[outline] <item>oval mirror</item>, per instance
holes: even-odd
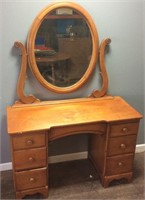
[[[98,52],[98,36],[96,28],[92,19],[90,16],[82,7],[75,3],[69,2],[60,1],[54,3],[50,5],[41,12],[36,18],[33,23],[28,36],[27,47],[29,65],[34,75],[41,84],[45,87],[55,92],[62,93],[72,92],[80,87],[87,81],[91,74],[96,64]]]

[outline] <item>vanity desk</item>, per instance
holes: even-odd
[[[104,58],[105,47],[112,41],[108,38],[102,41],[100,47],[98,47],[98,35],[94,24],[88,13],[81,7],[77,4],[65,1],[60,1],[50,5],[39,14],[33,24],[28,37],[28,43],[27,50],[22,43],[16,41],[15,46],[19,48],[22,52],[22,62],[20,74],[18,81],[17,90],[19,100],[13,105],[7,107],[7,121],[8,133],[10,137],[11,143],[14,185],[17,199],[21,199],[27,195],[32,195],[36,193],[41,193],[47,199],[49,189],[48,156],[49,142],[62,137],[86,133],[89,134],[88,149],[88,157],[92,162],[99,175],[101,183],[103,187],[108,187],[112,180],[126,178],[130,183],[133,173],[133,164],[139,124],[142,115],[139,113],[120,97],[107,95],[108,81],[107,71],[105,67]],[[35,44],[35,38],[37,37],[38,29],[41,29],[41,25],[42,21],[48,18],[48,14],[54,15],[54,10],[57,14],[54,19],[60,18],[63,19],[63,13],[65,20],[68,12],[68,19],[72,18],[77,19],[83,19],[83,23],[90,31],[89,36],[92,40],[91,49],[92,55],[90,59],[89,65],[84,74],[78,81],[67,87],[60,87],[45,80],[38,68],[34,52]],[[100,71],[102,78],[102,86],[100,90],[95,90],[86,98],[71,99],[65,100],[41,101],[32,95],[24,95],[24,84],[27,65],[27,61],[33,73],[39,82],[45,87],[55,92],[64,93],[75,91],[87,81],[93,71],[99,56],[99,61]],[[85,36],[88,35],[88,30]],[[82,23],[79,21],[81,27]]]
[[[14,174],[14,179],[17,198],[21,198],[27,194],[31,194],[39,192],[44,194],[46,198],[48,195],[48,148],[49,142],[61,137],[68,136],[74,134],[88,133],[90,135],[89,142],[88,156],[92,161],[100,176],[101,182],[104,187],[107,187],[112,180],[126,178],[130,183],[132,176],[134,155],[139,122],[141,115],[130,106],[120,97],[106,97],[99,99],[89,98],[78,100],[63,101],[54,103],[55,102],[46,102],[45,104],[23,105],[12,106],[7,108],[8,122],[8,133],[10,134],[12,151]]]

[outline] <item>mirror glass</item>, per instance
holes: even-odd
[[[75,84],[83,77],[87,70],[91,59],[92,53],[92,38],[91,34],[90,29],[85,19],[81,13],[72,8],[62,7],[54,10],[45,15],[40,25],[36,34],[34,47],[36,64],[40,73],[47,82],[57,87],[67,87],[71,86]]]

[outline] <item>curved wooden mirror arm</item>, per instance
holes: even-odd
[[[105,38],[107,39],[104,39],[101,43],[99,51],[99,60],[100,74],[102,78],[102,86],[100,90],[96,90],[92,92],[92,95],[91,93],[90,97],[94,97],[96,98],[105,96],[107,94],[108,84],[108,77],[105,64],[105,50],[106,46],[110,44],[111,43],[111,39],[109,38]]]
[[[27,55],[25,47],[21,42],[17,41],[14,44],[14,46],[20,49],[22,53],[22,57],[21,66],[20,72],[17,84],[17,94],[19,98],[19,101],[15,102],[18,103],[24,103],[26,104],[31,103],[37,102],[41,101],[32,95],[30,95],[26,96],[24,93],[24,87],[26,75],[27,63]]]
[[[105,96],[107,94],[108,84],[108,77],[105,65],[105,61],[104,56],[106,46],[112,41],[108,38],[104,39],[101,44],[99,49],[99,42],[97,30],[93,21],[90,15],[79,5],[72,2],[59,1],[54,3],[53,3],[40,12],[34,21],[30,30],[28,37],[27,44],[27,49],[21,42],[17,41],[15,43],[15,47],[19,48],[22,53],[22,57],[21,68],[19,77],[17,85],[17,92],[19,99],[18,103],[30,104],[41,101],[32,95],[25,95],[24,90],[24,86],[25,82],[27,65],[29,66],[37,80],[46,88],[54,92],[59,93],[67,93],[72,92],[76,90],[82,86],[88,80],[92,73],[96,65],[99,56],[100,73],[102,78],[102,86],[100,90],[94,90],[89,97],[97,98]],[[73,12],[77,12],[87,25],[89,29],[89,33],[91,37],[91,47],[92,45],[91,54],[91,58],[89,53],[90,60],[88,64],[87,60],[86,62],[88,66],[87,69],[83,74],[78,80],[78,81],[65,87],[63,86],[61,87],[50,82],[44,77],[42,75],[39,69],[36,61],[35,52],[35,48],[36,36],[41,24],[48,14],[52,17],[51,12],[56,10],[66,8],[72,9]],[[54,64],[51,64],[52,73],[54,69]],[[51,75],[55,80],[55,76]],[[59,17],[61,18],[63,17],[58,15]]]
[[[36,102],[40,102],[41,101],[32,95],[30,95],[26,96],[24,93],[24,87],[26,75],[27,63],[27,55],[25,47],[21,42],[16,41],[14,44],[14,46],[20,49],[22,53],[22,58],[20,74],[18,79],[17,88],[17,93],[19,98],[19,102],[17,101],[16,103],[22,103],[27,104]],[[107,94],[108,84],[108,77],[105,64],[105,49],[108,44],[110,44],[111,40],[110,38],[105,38],[101,43],[99,51],[99,60],[100,72],[102,79],[103,83],[102,84],[102,89],[93,91],[90,97],[94,97],[96,98],[105,96]]]

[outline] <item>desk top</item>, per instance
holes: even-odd
[[[133,108],[120,97],[117,96],[115,97],[91,98],[86,98],[70,100],[55,101],[51,101],[43,102],[32,104],[20,104],[12,106],[7,106],[7,121],[8,133],[10,134],[27,132],[28,131],[47,130],[53,127],[56,127],[70,125],[104,121],[105,122],[113,122],[117,121],[126,120],[141,119],[142,115]]]

